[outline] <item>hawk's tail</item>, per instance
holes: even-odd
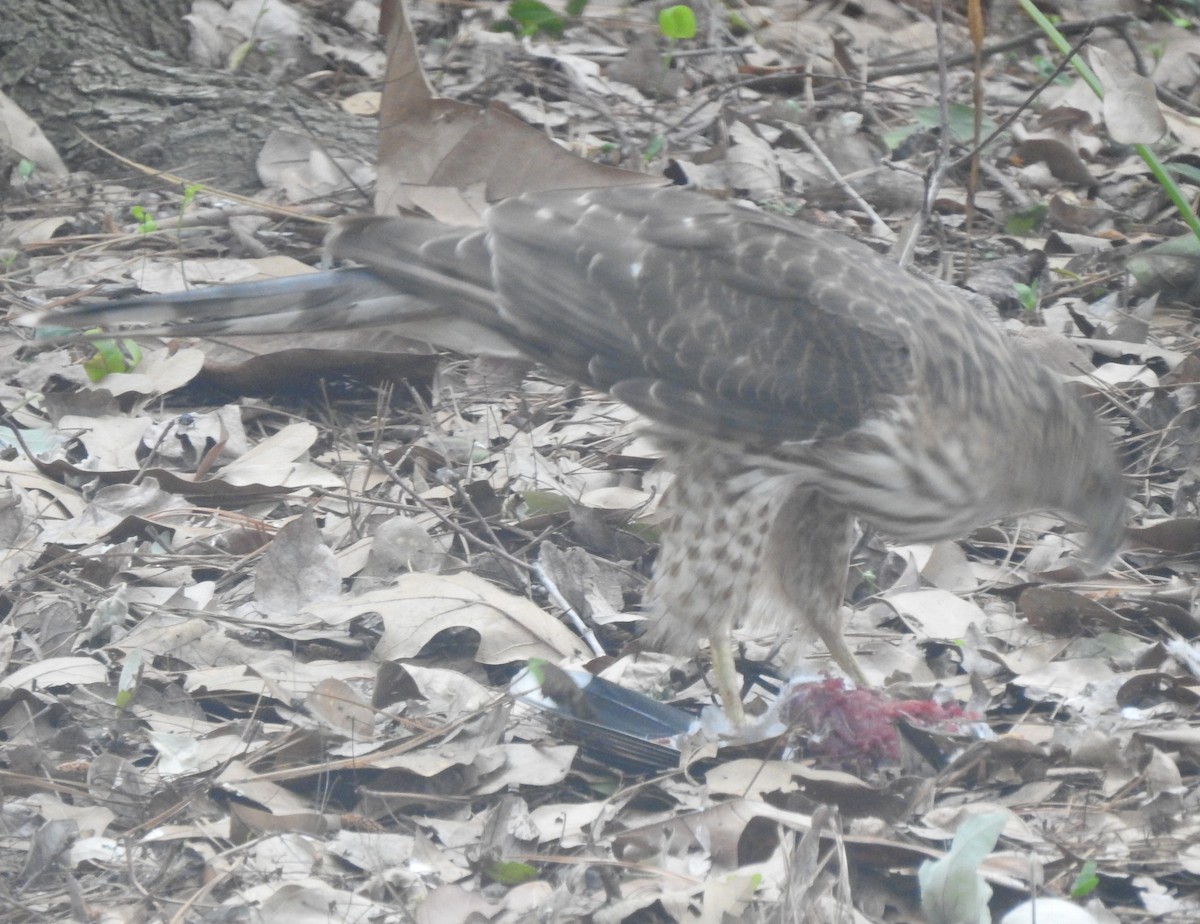
[[[401,335],[464,353],[515,358],[522,356],[505,334],[508,325],[499,318],[490,284],[486,253],[478,264],[453,252],[457,243],[475,237],[477,249],[486,247],[481,234],[414,219],[368,219],[351,223],[331,237],[331,248],[338,256],[351,256],[381,264],[377,267],[332,270],[268,280],[200,288],[178,293],[80,302],[16,319],[25,326],[115,330],[129,327],[128,333],[157,336],[207,336],[264,335],[384,326]],[[357,230],[370,227],[375,231],[379,221],[387,221],[389,251],[379,256],[369,252]]]

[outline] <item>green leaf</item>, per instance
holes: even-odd
[[[1192,27],[1192,23],[1187,17],[1176,14],[1170,10],[1163,4],[1157,4],[1156,8],[1159,13],[1176,27],[1182,29],[1188,29]]]
[[[971,141],[974,136],[974,108],[965,104],[951,103],[948,108],[948,127],[952,137],[956,140],[963,143]],[[941,118],[940,107],[931,106],[918,109],[914,114],[920,123],[928,127],[939,127]],[[981,122],[981,132],[984,137],[996,129],[996,123],[985,115]]]
[[[139,233],[148,234],[157,230],[157,225],[153,216],[140,205],[135,205],[130,208],[131,215],[138,221],[139,225],[138,229]]]
[[[528,864],[515,861],[498,861],[490,865],[484,872],[487,876],[499,884],[511,886],[519,885],[537,878],[538,872],[536,868]]]
[[[508,9],[508,16],[519,25],[522,36],[532,36],[540,31],[556,37],[562,34],[565,25],[561,16],[540,0],[512,0]]]
[[[551,491],[530,490],[521,492],[520,496],[527,508],[524,517],[531,517],[560,514],[569,512],[571,508],[570,503],[566,497],[560,493]]]
[[[540,686],[544,681],[546,667],[549,662],[545,659],[539,658],[531,658],[526,663],[526,668]]]
[[[695,15],[690,7],[682,4],[666,8],[659,12],[659,24],[660,32],[666,37],[673,40],[692,39],[697,33]]]
[[[1048,213],[1048,206],[1043,203],[1037,203],[1022,210],[1010,214],[1006,221],[1006,232],[1013,235],[1024,236],[1032,233],[1042,226]]]
[[[1036,283],[1032,285],[1021,283],[1013,283],[1013,287],[1016,293],[1018,301],[1027,312],[1036,309],[1038,298]]]
[[[132,340],[99,340],[92,342],[96,352],[81,363],[90,381],[97,382],[112,373],[125,373],[130,371],[140,363],[142,356],[139,346]]]
[[[203,190],[203,184],[196,183],[185,185],[183,193],[183,197],[180,208],[181,211],[185,210],[194,200],[199,192]]]
[[[939,106],[929,106],[919,108],[913,111],[914,121],[894,128],[883,135],[883,139],[889,150],[895,150],[911,135],[918,131],[939,128],[941,123],[941,112]],[[951,104],[948,108],[948,132],[953,139],[961,143],[971,142],[974,135],[974,108],[963,104]],[[989,135],[996,127],[995,122],[985,116],[982,121],[981,132],[983,136]]]
[[[1084,898],[1091,894],[1099,885],[1099,880],[1096,874],[1097,865],[1095,861],[1087,861],[1081,869],[1071,889],[1070,894],[1072,898]]]
[[[588,3],[588,0],[568,0],[566,7],[566,11],[569,16],[576,17],[581,16]]]
[[[921,126],[915,122],[911,122],[897,127],[883,134],[882,139],[889,150],[894,151],[899,148],[904,141],[912,135],[921,130]]]
[[[1166,170],[1181,177],[1185,180],[1194,184],[1200,184],[1200,169],[1190,164],[1184,163],[1170,163],[1164,165]]]

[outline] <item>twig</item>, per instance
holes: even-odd
[[[838,186],[849,197],[868,215],[872,223],[872,234],[884,240],[895,240],[895,234],[864,198],[847,182],[804,127],[797,123],[790,124],[788,129],[805,144],[811,154],[818,160]]]
[[[1063,58],[1056,67],[1031,94],[1006,116],[988,136],[980,142],[976,148],[954,162],[949,169],[956,170],[963,166],[984,150],[1010,127],[1031,104],[1048,88],[1067,67],[1091,37],[1092,32],[1086,32]]]
[[[595,635],[591,628],[587,626],[574,608],[561,592],[554,581],[546,572],[540,561],[536,561],[531,565],[531,570],[552,600],[557,604],[572,623],[580,636],[588,645],[594,656],[600,657],[607,653]]]
[[[915,215],[905,228],[900,240],[901,245],[896,257],[898,265],[905,267],[910,261],[922,229],[932,214],[937,194],[947,170],[947,161],[949,154],[950,117],[949,112],[948,69],[946,64],[943,7],[941,0],[934,2],[934,15],[937,56],[937,71],[939,118],[940,127],[937,150],[933,162],[926,174],[925,190],[920,211]]]
[[[398,487],[426,512],[436,517],[441,524],[467,542],[476,546],[481,550],[491,552],[523,572],[533,573],[533,566],[510,553],[500,545],[489,542],[471,533],[417,493],[382,456],[369,447],[360,444],[357,448],[369,460],[380,467]]]
[[[1098,28],[1119,27],[1136,21],[1134,14],[1117,14],[1073,23],[1060,24],[1059,31],[1065,35],[1073,35],[1093,31]],[[985,46],[981,56],[985,58],[1026,45],[1045,38],[1045,33],[1039,29],[1033,29],[1013,38]],[[937,60],[872,69],[869,73],[869,80],[929,72],[938,66]],[[948,57],[946,61],[947,68],[973,63],[974,52],[970,51]]]

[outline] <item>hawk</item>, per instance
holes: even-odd
[[[961,536],[982,524],[1029,511],[1051,510],[1089,530],[1088,560],[1106,564],[1123,540],[1124,496],[1121,469],[1105,429],[1043,367],[1011,349],[1003,334],[951,290],[912,276],[867,247],[829,230],[684,190],[628,188],[534,192],[499,203],[485,213],[482,228],[451,227],[421,218],[367,217],[345,220],[330,236],[331,253],[361,266],[293,278],[61,309],[40,320],[84,326],[148,322],[176,334],[258,333],[389,324],[429,340],[473,351],[518,353],[616,397],[645,416],[676,476],[668,495],[669,517],[647,597],[657,615],[646,634],[649,644],[688,654],[707,636],[725,709],[736,722],[742,717],[729,633],[734,624],[818,635],[839,665],[860,683],[864,678],[844,638],[840,619],[855,517],[899,541],[929,541]]]

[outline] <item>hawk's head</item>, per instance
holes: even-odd
[[[1094,413],[1070,396],[1064,394],[1057,425],[1051,426],[1042,444],[1041,475],[1046,493],[1044,505],[1088,529],[1089,540],[1082,552],[1083,557],[1096,568],[1102,568],[1109,563],[1122,544],[1125,534],[1127,489],[1121,465],[1113,446],[1112,437]]]

